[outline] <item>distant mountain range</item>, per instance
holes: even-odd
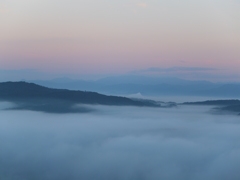
[[[85,107],[80,107],[76,105],[81,104],[92,104],[105,105],[128,106],[139,106],[156,107],[160,107],[161,105],[155,101],[143,100],[132,99],[124,97],[112,96],[103,95],[95,92],[79,91],[70,90],[62,89],[54,89],[41,86],[33,83],[19,82],[5,82],[0,84],[0,100],[8,101],[16,103],[17,106],[12,109],[24,109],[40,111],[53,112],[63,113],[70,112],[86,112],[92,110]]]
[[[162,78],[130,75],[124,76],[117,76],[109,77],[101,79],[94,81],[76,80],[65,78],[60,78],[46,81],[40,80],[28,81],[51,88],[64,89],[77,90],[88,91],[92,91],[112,95],[128,95],[140,93],[145,96],[200,96],[223,97],[229,97],[240,98],[240,83],[214,83],[206,81],[192,81],[175,78]]]

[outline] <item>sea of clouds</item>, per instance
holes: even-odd
[[[76,180],[161,180],[240,180],[240,117],[235,115],[218,114],[210,114],[208,106],[180,106],[173,108],[154,108],[132,107],[102,106],[94,106],[95,111],[91,113],[67,114],[51,114],[31,111],[9,110],[2,110],[12,105],[8,103],[0,103],[0,139],[0,180]]]

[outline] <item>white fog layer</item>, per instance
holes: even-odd
[[[7,180],[97,180],[201,180],[240,180],[240,117],[235,115],[216,115],[208,113],[210,106],[181,106],[174,108],[150,108],[94,106],[95,111],[91,113],[73,114],[52,114],[29,111],[0,110],[0,180]],[[0,104],[0,109],[10,106],[8,104]]]

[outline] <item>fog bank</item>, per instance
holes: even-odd
[[[28,111],[10,111],[0,110],[0,179],[21,180],[43,179],[48,180],[74,179],[90,180],[94,179],[103,180],[107,179],[126,180],[157,180],[161,179],[174,180],[200,180],[204,179],[215,180],[229,180],[240,179],[239,169],[240,165],[240,125],[238,116],[224,115],[213,115],[208,112],[210,107],[194,106],[181,106],[169,109],[161,108],[119,107],[94,106],[97,111],[84,114],[52,114]]]

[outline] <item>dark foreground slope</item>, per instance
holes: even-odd
[[[222,111],[226,111],[235,112],[239,114],[240,116],[240,100],[234,99],[232,100],[212,100],[196,102],[186,102],[182,104],[185,105],[207,105],[216,106],[218,107],[214,108],[215,110]]]
[[[5,82],[0,84],[0,100],[9,101],[16,103],[17,105],[14,109],[25,109],[41,111],[64,113],[69,112],[85,112],[91,110],[84,107],[75,106],[78,104],[89,104],[110,105],[127,106],[125,105],[132,106],[140,106],[159,107],[160,105],[153,101],[140,101],[127,98],[123,97],[102,95],[94,92],[76,91],[61,89],[54,89],[48,88],[31,83],[21,82]]]

